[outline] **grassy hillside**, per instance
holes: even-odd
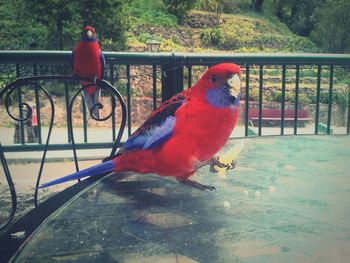
[[[128,41],[129,47],[134,47],[142,49],[146,48],[146,43],[154,38],[161,42],[161,51],[202,52],[237,52],[241,53],[270,52],[320,52],[315,44],[307,38],[296,35],[274,15],[273,0],[265,0],[262,12],[255,12],[250,7],[251,0],[240,0],[232,1],[233,5],[230,9],[225,9],[231,13],[222,14],[218,24],[214,13],[196,9],[191,11],[187,16],[182,25],[177,24],[176,18],[167,12],[161,0],[148,1],[144,0],[134,0],[132,4],[132,20],[133,26],[129,33]],[[304,105],[316,102],[317,67],[306,66],[301,68],[300,75],[300,89],[299,102]],[[265,67],[264,72],[264,88],[263,101],[281,102],[281,67]],[[340,68],[335,70],[333,103],[340,105],[347,105],[347,99],[348,73]],[[286,91],[286,101],[293,103],[295,98],[295,67],[287,68]],[[259,94],[259,77],[258,69],[252,69],[250,76],[250,85],[251,89],[250,96],[252,100],[257,101]],[[328,103],[329,70],[325,67],[322,72],[321,103]]]
[[[155,38],[162,43],[161,50],[166,51],[209,52],[221,51],[242,52],[318,52],[317,47],[307,38],[298,36],[292,33],[285,24],[279,21],[273,12],[272,0],[267,0],[261,12],[255,12],[250,9],[248,0],[234,1],[229,13],[222,14],[219,24],[216,20],[215,14],[200,10],[192,10],[186,18],[183,25],[178,25],[175,17],[167,12],[161,0],[148,1],[144,0],[134,0],[132,3],[132,28],[128,36],[128,45],[131,46],[145,47],[146,43],[153,38]]]

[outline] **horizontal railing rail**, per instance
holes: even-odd
[[[176,52],[156,53],[114,52],[104,52],[105,57],[108,62],[112,62],[118,64],[127,64],[131,65],[140,64],[158,65],[167,64],[175,61],[191,65],[208,65],[230,61],[238,63],[273,65],[285,64],[326,65],[350,65],[350,54],[332,54],[298,53],[217,53],[184,53]],[[33,63],[50,63],[54,64],[71,62],[71,51],[0,51],[0,64]]]

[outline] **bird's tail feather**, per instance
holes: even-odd
[[[115,163],[111,160],[106,162],[105,162],[88,168],[69,175],[59,178],[49,182],[45,183],[38,187],[39,188],[45,188],[54,185],[66,182],[73,180],[75,180],[86,177],[89,177],[102,174],[104,173],[113,171],[115,167]]]
[[[87,108],[88,108],[89,112],[93,110],[93,112],[92,112],[95,117],[95,118],[99,118],[99,108],[95,106],[96,104],[100,102],[101,92],[100,88],[96,88],[95,86],[95,91],[92,93],[85,89],[83,90],[83,94]]]

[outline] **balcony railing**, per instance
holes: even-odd
[[[333,100],[335,91],[341,91],[342,107],[349,109],[349,77],[350,55],[341,54],[201,54],[167,53],[127,53],[105,52],[107,65],[106,80],[119,88],[123,89],[128,109],[127,122],[129,136],[132,131],[133,118],[132,99],[139,94],[135,94],[132,80],[138,77],[148,76],[150,80],[148,90],[152,92],[146,96],[152,97],[152,109],[157,108],[157,99],[166,100],[178,92],[192,85],[205,68],[214,64],[224,62],[233,62],[241,65],[243,69],[243,92],[244,104],[241,110],[243,114],[244,137],[250,135],[249,108],[257,107],[259,112],[256,135],[263,135],[264,123],[263,109],[270,100],[271,91],[280,93],[280,99],[277,103],[281,111],[280,116],[280,135],[285,134],[285,112],[286,106],[294,108],[293,134],[298,134],[298,109],[303,106],[304,92],[305,88],[300,83],[307,77],[309,91],[314,89],[313,104],[314,109],[310,113],[314,121],[314,133],[318,134],[323,127],[326,133],[331,133],[333,107],[338,103]],[[0,51],[1,80],[3,85],[17,78],[24,76],[51,75],[71,75],[70,64],[71,52],[53,51]],[[83,143],[76,146],[80,148],[99,148],[110,147],[115,138],[115,119],[111,117],[111,143],[93,143],[89,141],[88,136],[87,114],[83,107],[82,112],[84,135]],[[41,125],[39,120],[39,145],[26,145],[24,138],[24,129],[21,125],[20,136],[20,145],[4,145],[4,151],[23,151],[42,150]],[[49,150],[69,149],[70,140],[67,127],[67,143],[50,145]],[[320,125],[320,104],[327,107],[327,117],[323,119],[324,127]],[[344,128],[341,133],[349,133],[349,112],[343,112],[347,117],[343,124]],[[65,82],[64,93],[67,110],[70,98],[69,94],[70,88]],[[275,80],[273,89],[269,89],[270,82],[268,78],[272,73]],[[18,103],[22,100],[23,94],[18,95]],[[141,66],[137,71],[132,69]],[[38,112],[38,120],[42,116]],[[20,108],[19,114],[24,115]],[[293,103],[286,104],[288,100]],[[292,92],[294,98],[290,98]]]
[[[96,83],[104,89],[104,102],[110,106],[100,105],[108,109],[100,119],[96,120],[87,112],[81,93],[82,89],[79,84],[79,80],[71,76],[71,52],[65,51],[0,51],[0,102],[1,126],[9,128],[12,134],[14,125],[16,142],[6,140],[13,135],[2,134],[0,140],[0,158],[12,195],[12,208],[10,216],[5,225],[11,220],[16,209],[16,196],[13,183],[7,165],[4,153],[24,151],[43,151],[37,184],[38,187],[47,151],[73,150],[77,170],[79,169],[75,149],[93,149],[112,148],[111,157],[121,141],[125,140],[127,136],[122,138],[125,123],[127,123],[127,135],[143,121],[145,117],[161,103],[182,90],[192,86],[207,68],[217,63],[228,62],[239,64],[242,68],[242,102],[240,120],[233,136],[239,137],[268,135],[336,133],[341,134],[350,134],[350,54],[228,54],[142,53],[127,53],[105,52],[107,66],[104,80]],[[26,128],[35,107],[37,115],[38,125],[34,144],[26,139],[30,132]],[[90,140],[89,133],[102,122],[107,123],[109,133],[98,137],[99,141]],[[50,141],[51,131],[60,126],[67,131],[57,143]],[[83,133],[80,140],[74,140],[73,130],[81,124]],[[61,113],[59,121],[54,120],[59,110]],[[60,99],[64,107],[57,110]],[[35,204],[37,204],[37,190],[35,190]],[[116,110],[120,105],[121,111]]]

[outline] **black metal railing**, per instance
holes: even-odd
[[[222,62],[233,62],[241,65],[244,71],[243,80],[245,84],[243,96],[245,100],[242,121],[245,129],[244,136],[248,136],[251,129],[249,125],[249,109],[252,105],[252,97],[249,93],[254,85],[258,85],[258,95],[254,102],[258,102],[259,118],[256,135],[263,135],[264,119],[262,112],[265,103],[265,92],[269,84],[264,82],[264,78],[269,74],[269,69],[279,70],[282,94],[280,102],[280,135],[285,134],[285,120],[286,94],[286,82],[286,78],[291,78],[291,73],[295,71],[293,79],[294,83],[294,115],[293,134],[298,134],[298,110],[300,106],[299,98],[300,92],[300,73],[304,70],[318,70],[314,74],[318,81],[314,85],[319,93],[320,92],[322,81],[326,79],[324,72],[329,73],[328,82],[329,89],[327,101],[328,107],[328,116],[324,121],[326,128],[326,133],[331,133],[333,94],[334,71],[340,68],[348,70],[350,64],[350,55],[312,54],[229,54],[225,55],[207,54],[159,53],[126,53],[106,52],[107,69],[106,80],[117,87],[123,94],[126,100],[128,111],[127,116],[128,134],[132,133],[132,126],[137,126],[133,117],[133,100],[138,94],[133,94],[136,85],[132,83],[135,78],[147,76],[152,80],[148,83],[150,92],[148,96],[152,98],[152,106],[146,110],[150,111],[157,107],[157,100],[166,100],[183,89],[191,86],[207,66]],[[3,84],[21,76],[44,75],[58,73],[70,74],[70,52],[48,51],[2,51],[0,55],[0,64],[3,77]],[[111,119],[111,128],[112,134],[110,143],[91,143],[88,138],[87,114],[84,107],[82,112],[84,136],[83,144],[77,144],[78,148],[88,148],[87,143],[93,148],[110,147],[116,132],[114,118]],[[24,138],[24,128],[20,127],[21,145],[4,145],[4,152],[29,151],[42,150],[40,131],[39,135],[39,145],[26,145]],[[320,119],[319,113],[320,93],[316,97],[314,118],[315,134],[319,133]],[[70,138],[67,127],[67,142],[53,145],[48,149],[69,149]],[[70,89],[65,83],[64,96],[67,110],[69,105],[69,95]],[[251,71],[258,71],[256,84],[250,79]],[[143,66],[135,75],[133,68]],[[346,134],[349,130],[349,124],[347,120]],[[19,105],[22,97],[18,95]],[[37,116],[40,120],[40,111]]]
[[[78,171],[77,149],[91,149],[112,148],[110,156],[114,155],[122,140],[123,128],[127,123],[127,135],[131,134],[134,126],[136,127],[142,119],[135,114],[135,100],[137,96],[150,98],[148,107],[142,109],[140,115],[156,109],[160,101],[165,101],[175,94],[193,85],[207,68],[217,63],[232,62],[240,65],[242,69],[242,112],[239,125],[243,132],[237,136],[266,135],[272,125],[274,134],[299,134],[305,131],[299,126],[306,125],[299,119],[299,112],[306,108],[311,120],[308,124],[312,126],[306,133],[317,134],[322,133],[331,134],[336,127],[332,122],[336,119],[334,106],[341,105],[342,110],[340,134],[350,134],[350,55],[346,54],[197,54],[171,53],[127,53],[105,52],[107,66],[104,80],[95,81],[105,92],[104,97],[110,97],[111,112],[97,121],[105,121],[110,123],[110,140],[103,142],[90,142],[88,130],[94,127],[89,125],[89,121],[94,119],[84,105],[83,97],[78,95],[83,91],[77,78],[71,77],[70,62],[71,52],[65,51],[0,51],[0,98],[1,102],[0,111],[6,111],[8,119],[17,124],[18,143],[4,143],[1,137],[0,153],[6,178],[11,178],[4,153],[26,151],[43,151],[36,187],[39,185],[47,151],[69,150],[73,149],[75,165]],[[54,127],[55,105],[53,94],[63,97],[65,108],[63,124],[66,128],[67,139],[58,143],[50,142],[51,132]],[[27,129],[34,105],[36,109],[38,125],[34,143],[28,143],[25,138],[31,132]],[[76,142],[73,132],[73,119],[74,107],[78,107],[83,133],[82,141]],[[277,118],[268,119],[263,113],[270,108],[277,114]],[[51,108],[51,114],[43,114],[43,108],[49,104]],[[255,127],[251,113],[256,109],[258,113]],[[11,219],[16,208],[16,202],[12,202]],[[48,127],[47,135],[43,133],[43,124]],[[8,180],[9,187],[14,190],[12,180]],[[37,190],[35,190],[35,202],[37,205]],[[121,111],[117,113],[116,106],[120,106]],[[15,198],[15,192],[10,194]]]

